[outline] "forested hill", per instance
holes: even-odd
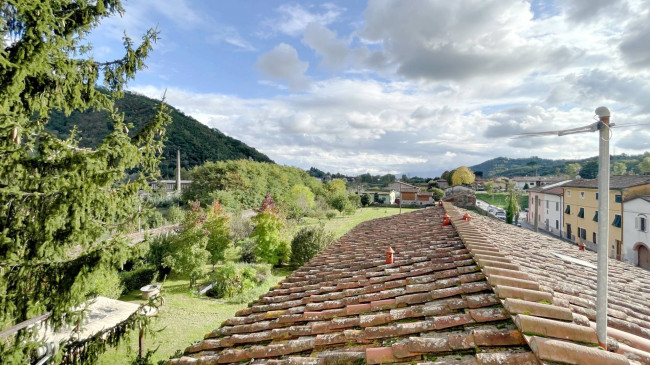
[[[540,176],[549,175],[560,175],[566,173],[566,169],[567,165],[576,163],[583,166],[588,162],[597,160],[596,156],[590,158],[575,160],[558,160],[544,159],[536,157],[511,159],[513,158],[498,157],[470,167],[473,172],[481,171],[484,177],[499,176],[511,177],[514,176],[534,176],[537,172]],[[611,156],[611,163],[620,162],[624,162],[628,173],[641,173],[638,165],[643,157],[647,155],[647,151],[645,155],[628,155],[624,154]]]
[[[218,130],[209,128],[196,120],[171,107],[172,122],[167,128],[167,140],[163,152],[163,160],[160,167],[163,177],[170,177],[174,176],[177,149],[181,149],[181,164],[183,168],[188,169],[208,161],[214,161],[240,159],[251,159],[262,162],[274,162],[264,154],[238,140],[227,136]],[[49,131],[61,138],[66,138],[73,127],[77,127],[81,140],[80,145],[84,147],[95,147],[112,129],[112,125],[108,118],[108,114],[104,112],[96,112],[74,113],[67,117],[62,113],[54,112],[47,126]],[[116,102],[116,106],[125,114],[125,121],[134,125],[130,134],[134,134],[147,122],[151,120],[160,101],[136,94],[126,92],[124,97]]]

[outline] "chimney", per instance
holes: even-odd
[[[180,194],[181,190],[181,169],[180,154],[180,150],[177,150],[177,158],[176,177],[176,189],[179,194]]]

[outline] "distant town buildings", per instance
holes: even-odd
[[[647,226],[650,215],[650,175],[613,175],[610,180],[609,205],[609,216],[604,218],[598,216],[598,179],[576,179],[541,188],[529,189],[529,209],[527,217],[531,224],[537,223],[538,227],[577,244],[583,244],[591,250],[596,250],[599,239],[598,234],[598,221],[606,218],[609,225],[608,250],[609,256],[650,270],[650,237]]]

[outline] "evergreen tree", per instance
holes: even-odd
[[[169,254],[163,258],[163,265],[182,276],[189,278],[191,288],[196,282],[203,274],[203,268],[207,264],[210,254],[206,249],[209,238],[204,229],[207,217],[201,208],[199,202],[189,202],[190,208],[186,213],[182,230],[171,242],[169,246]]]
[[[158,33],[151,29],[143,36],[141,45],[135,47],[130,38],[124,37],[125,56],[119,60],[101,63],[87,56],[88,46],[81,43],[89,32],[102,18],[124,12],[119,0],[78,1],[70,0],[48,1],[22,1],[10,0],[0,5],[0,35],[3,40],[0,58],[0,330],[48,312],[48,324],[58,329],[62,324],[78,324],[82,313],[77,307],[92,295],[91,276],[121,264],[127,245],[118,232],[138,215],[139,191],[147,188],[146,179],[156,175],[165,128],[169,121],[164,104],[160,106],[155,117],[138,131],[129,133],[130,126],[113,106],[115,98],[121,95],[124,84],[142,69]],[[74,134],[64,141],[43,131],[53,109],[69,115],[73,110],[109,110],[113,131],[94,149],[80,148]],[[29,363],[34,349],[39,345],[28,328],[0,342],[0,357],[3,363]],[[106,90],[96,90],[96,83],[102,74]],[[137,172],[135,179],[126,180],[126,171]]]
[[[521,210],[518,199],[517,193],[514,189],[510,189],[506,201],[506,223],[511,224],[518,221],[519,214]]]

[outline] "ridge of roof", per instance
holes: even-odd
[[[444,210],[440,207],[434,207],[362,223],[290,275],[274,288],[207,335],[205,339],[187,348],[182,358],[170,360],[167,364],[214,364],[247,361],[252,363],[295,364],[377,363],[427,361],[431,364],[531,364],[538,363],[514,323],[471,256],[453,226],[441,226]],[[388,246],[395,251],[393,264],[387,264],[384,256]]]
[[[541,362],[548,361],[581,364],[626,364],[639,362],[650,365],[650,332],[633,328],[634,321],[627,326],[611,316],[627,316],[620,309],[632,309],[629,304],[624,308],[618,307],[621,303],[617,300],[610,302],[608,313],[612,322],[608,331],[607,348],[614,352],[604,351],[594,347],[598,342],[593,321],[596,312],[582,310],[579,304],[595,307],[595,303],[590,303],[582,296],[575,296],[581,290],[565,285],[559,288],[556,283],[540,283],[544,277],[531,269],[532,265],[523,266],[524,261],[517,262],[518,252],[506,251],[510,246],[499,246],[494,239],[494,235],[488,237],[486,233],[477,227],[486,222],[484,218],[444,203],[444,207],[448,213],[461,238],[487,278],[505,307],[514,318],[515,323],[532,350]],[[462,211],[470,215],[470,222],[466,221],[461,218]],[[650,286],[634,288],[650,293]],[[502,232],[506,225],[498,221],[500,226],[496,232]],[[470,223],[475,217],[481,224]],[[546,264],[540,269],[546,271],[550,265]],[[517,244],[529,248],[528,244]],[[612,302],[619,308],[612,308]],[[645,308],[645,312],[650,312],[650,308]]]
[[[622,189],[640,185],[650,184],[650,175],[610,175],[610,190],[615,189]],[[575,179],[570,182],[563,186],[569,187],[588,188],[598,188],[598,179]]]

